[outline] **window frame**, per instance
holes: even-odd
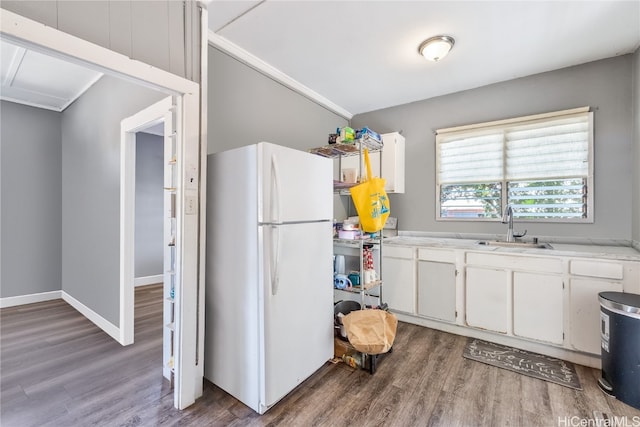
[[[586,188],[586,218],[517,218],[517,222],[542,223],[575,223],[579,224],[594,223],[595,219],[594,205],[594,114],[588,106],[573,109],[558,111],[488,122],[441,129],[436,130],[436,135],[434,147],[435,155],[435,204],[436,208],[435,217],[436,221],[445,221],[500,222],[502,214],[508,203],[508,190],[510,181],[505,178],[504,171],[504,164],[506,157],[506,141],[503,139],[503,175],[501,180],[492,182],[501,183],[500,215],[496,218],[486,217],[443,217],[441,203],[440,165],[441,163],[439,145],[444,137],[456,134],[463,136],[473,136],[518,125],[530,125],[560,118],[568,118],[574,116],[587,115],[589,136],[588,143]]]

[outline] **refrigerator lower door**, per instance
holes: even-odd
[[[273,405],[333,357],[333,346],[332,229],[330,221],[276,226],[263,226],[264,240],[264,359],[264,410]]]

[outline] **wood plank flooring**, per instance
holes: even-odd
[[[399,323],[394,351],[381,359],[375,375],[340,364],[327,364],[261,417],[206,380],[204,394],[193,406],[183,411],[173,409],[173,393],[161,372],[162,346],[162,288],[153,284],[136,290],[135,345],[122,347],[63,301],[59,300],[0,310],[0,424],[4,427],[61,426],[424,426],[571,426],[584,420],[594,426],[600,412],[626,422],[625,427],[640,427],[640,411],[603,394],[597,387],[598,370],[576,366],[584,390],[578,391],[465,359],[461,356],[466,338],[405,323]]]

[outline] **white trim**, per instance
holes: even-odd
[[[156,275],[148,276],[138,277],[134,279],[134,287],[144,286],[149,285],[162,283],[164,280],[164,275],[162,274],[158,274],[160,275]]]
[[[202,382],[201,367],[196,365],[197,355],[197,329],[204,327],[204,313],[198,313],[198,293],[200,248],[198,244],[200,218],[199,213],[199,206],[205,206],[206,200],[200,198],[200,121],[200,97],[186,94],[182,98],[182,105],[177,109],[183,120],[178,120],[176,132],[178,136],[176,150],[178,158],[183,160],[176,165],[177,187],[177,227],[176,244],[180,249],[176,255],[176,269],[178,280],[176,287],[176,320],[181,326],[182,333],[178,335],[175,356],[176,370],[187,371],[192,375],[183,375],[176,379],[176,386],[181,392],[176,398],[181,397],[180,401],[175,400],[175,406],[182,409],[192,404],[202,390]],[[185,400],[186,395],[193,396],[191,401]]]
[[[558,346],[541,342],[530,341],[513,336],[509,336],[484,330],[467,327],[455,324],[403,313],[394,312],[400,321],[462,336],[476,338],[493,342],[501,345],[512,346],[527,351],[534,352],[552,357],[558,358],[578,364],[597,369],[601,369],[601,360],[597,355],[581,352]]]
[[[83,87],[71,96],[69,100],[60,107],[60,111],[63,111],[73,103],[79,98],[96,83],[104,76],[104,73],[99,73],[93,78]]]
[[[205,335],[203,318],[205,314],[205,290],[206,284],[205,280],[206,262],[206,222],[207,218],[206,211],[207,179],[207,165],[208,143],[202,143],[200,153],[200,196],[201,203],[199,207],[199,254],[198,291],[197,295],[199,319],[198,327],[196,362],[198,375],[204,378],[204,347]],[[201,84],[200,111],[200,137],[202,141],[208,141],[208,99],[206,95],[208,91],[208,43],[208,11],[205,3],[201,10],[201,57]],[[196,395],[203,395],[203,381],[198,381],[196,385]]]
[[[27,52],[25,48],[18,45],[14,54],[10,62],[5,78],[2,82],[2,86],[10,87],[13,83],[16,75]]]
[[[21,99],[16,97],[6,96],[7,88],[3,88],[3,93],[0,97],[1,100],[15,103],[32,107],[58,112],[62,112],[63,110],[62,108],[55,106],[46,105],[36,102],[32,102]]]
[[[119,341],[120,335],[120,329],[116,326],[79,301],[64,291],[62,291],[62,299],[65,301],[85,317],[114,339],[114,340]]]
[[[106,71],[121,78],[138,83],[144,82],[145,86],[176,94],[181,93],[198,94],[199,90],[198,84],[174,74],[130,58],[124,55],[29,19],[4,9],[0,15],[0,31],[4,37],[22,46],[78,64],[102,71]]]
[[[124,119],[121,123],[120,172],[120,242],[119,253],[120,257],[119,310],[119,319],[120,333],[119,342],[123,345],[128,345],[134,343],[134,301],[133,282],[134,278],[135,230],[134,226],[135,216],[135,170],[136,156],[135,134],[128,131]]]
[[[121,121],[120,203],[120,335],[119,342],[123,345],[128,345],[134,343],[134,276],[135,232],[135,196],[136,132],[163,118],[166,112],[172,108],[172,97],[168,96],[160,101]]]
[[[591,107],[588,106],[584,107],[580,107],[572,109],[553,112],[544,113],[533,115],[487,122],[472,124],[435,130],[437,135],[441,135],[449,133],[472,130],[485,128],[489,128],[495,126],[501,126],[513,123],[523,124],[525,122],[563,116],[588,112]]]
[[[47,301],[62,299],[77,311],[114,339],[119,342],[120,332],[119,328],[64,291],[51,291],[46,292],[10,297],[0,298],[0,308],[6,308]]]
[[[0,308],[5,308],[35,303],[52,300],[58,299],[62,298],[62,291],[58,290],[59,291],[51,291],[17,296],[0,298]]]
[[[277,82],[302,95],[332,112],[348,120],[352,120],[353,114],[306,86],[269,64],[257,57],[225,38],[209,30],[208,33],[208,40],[211,45],[217,48],[271,78]]]

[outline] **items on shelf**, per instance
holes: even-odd
[[[373,251],[371,245],[365,245],[363,248],[363,266],[365,270],[369,270],[374,269]]]
[[[348,277],[348,276],[344,274],[340,274],[336,273],[334,276],[334,287],[337,289],[345,289],[352,288],[352,283]]]
[[[333,237],[343,240],[365,240],[377,237],[377,233],[367,233],[362,231],[359,224],[360,220],[356,215],[348,218],[340,223],[334,220],[333,227]]]
[[[328,145],[321,147],[310,149],[308,152],[330,158],[337,158],[343,156],[359,155],[362,149],[366,148],[370,151],[378,151],[382,149],[383,145],[383,141],[380,134],[366,127],[359,129],[354,129],[350,127],[337,128],[336,133],[329,134],[328,139]]]
[[[355,168],[346,168],[341,171],[342,173],[342,182],[349,184],[356,184],[358,179],[357,173],[357,169]]]
[[[381,236],[377,234],[366,238],[348,239],[335,239],[333,244],[344,248],[349,251],[355,251],[348,257],[357,257],[359,260],[359,266],[355,270],[353,263],[350,264],[350,269],[346,269],[345,255],[340,254],[334,255],[334,288],[337,289],[362,294],[362,302],[364,305],[364,296],[369,294],[369,291],[380,286],[382,282],[381,278],[375,266],[374,259],[380,249],[381,243]],[[341,229],[339,233],[345,232]]]
[[[336,143],[351,143],[354,141],[356,133],[354,129],[349,127],[345,127],[337,129],[339,136],[336,141]]]
[[[359,368],[363,366],[363,362],[364,356],[362,353],[354,353],[351,355],[345,354],[342,356],[342,360],[348,365],[353,368]]]
[[[362,250],[363,252],[363,269],[362,280],[365,286],[369,286],[375,283],[378,279],[376,271],[374,265],[372,245],[364,245]]]
[[[383,144],[383,140],[381,134],[378,133],[366,127],[364,127],[361,129],[356,131],[356,139],[370,138],[381,144]]]

